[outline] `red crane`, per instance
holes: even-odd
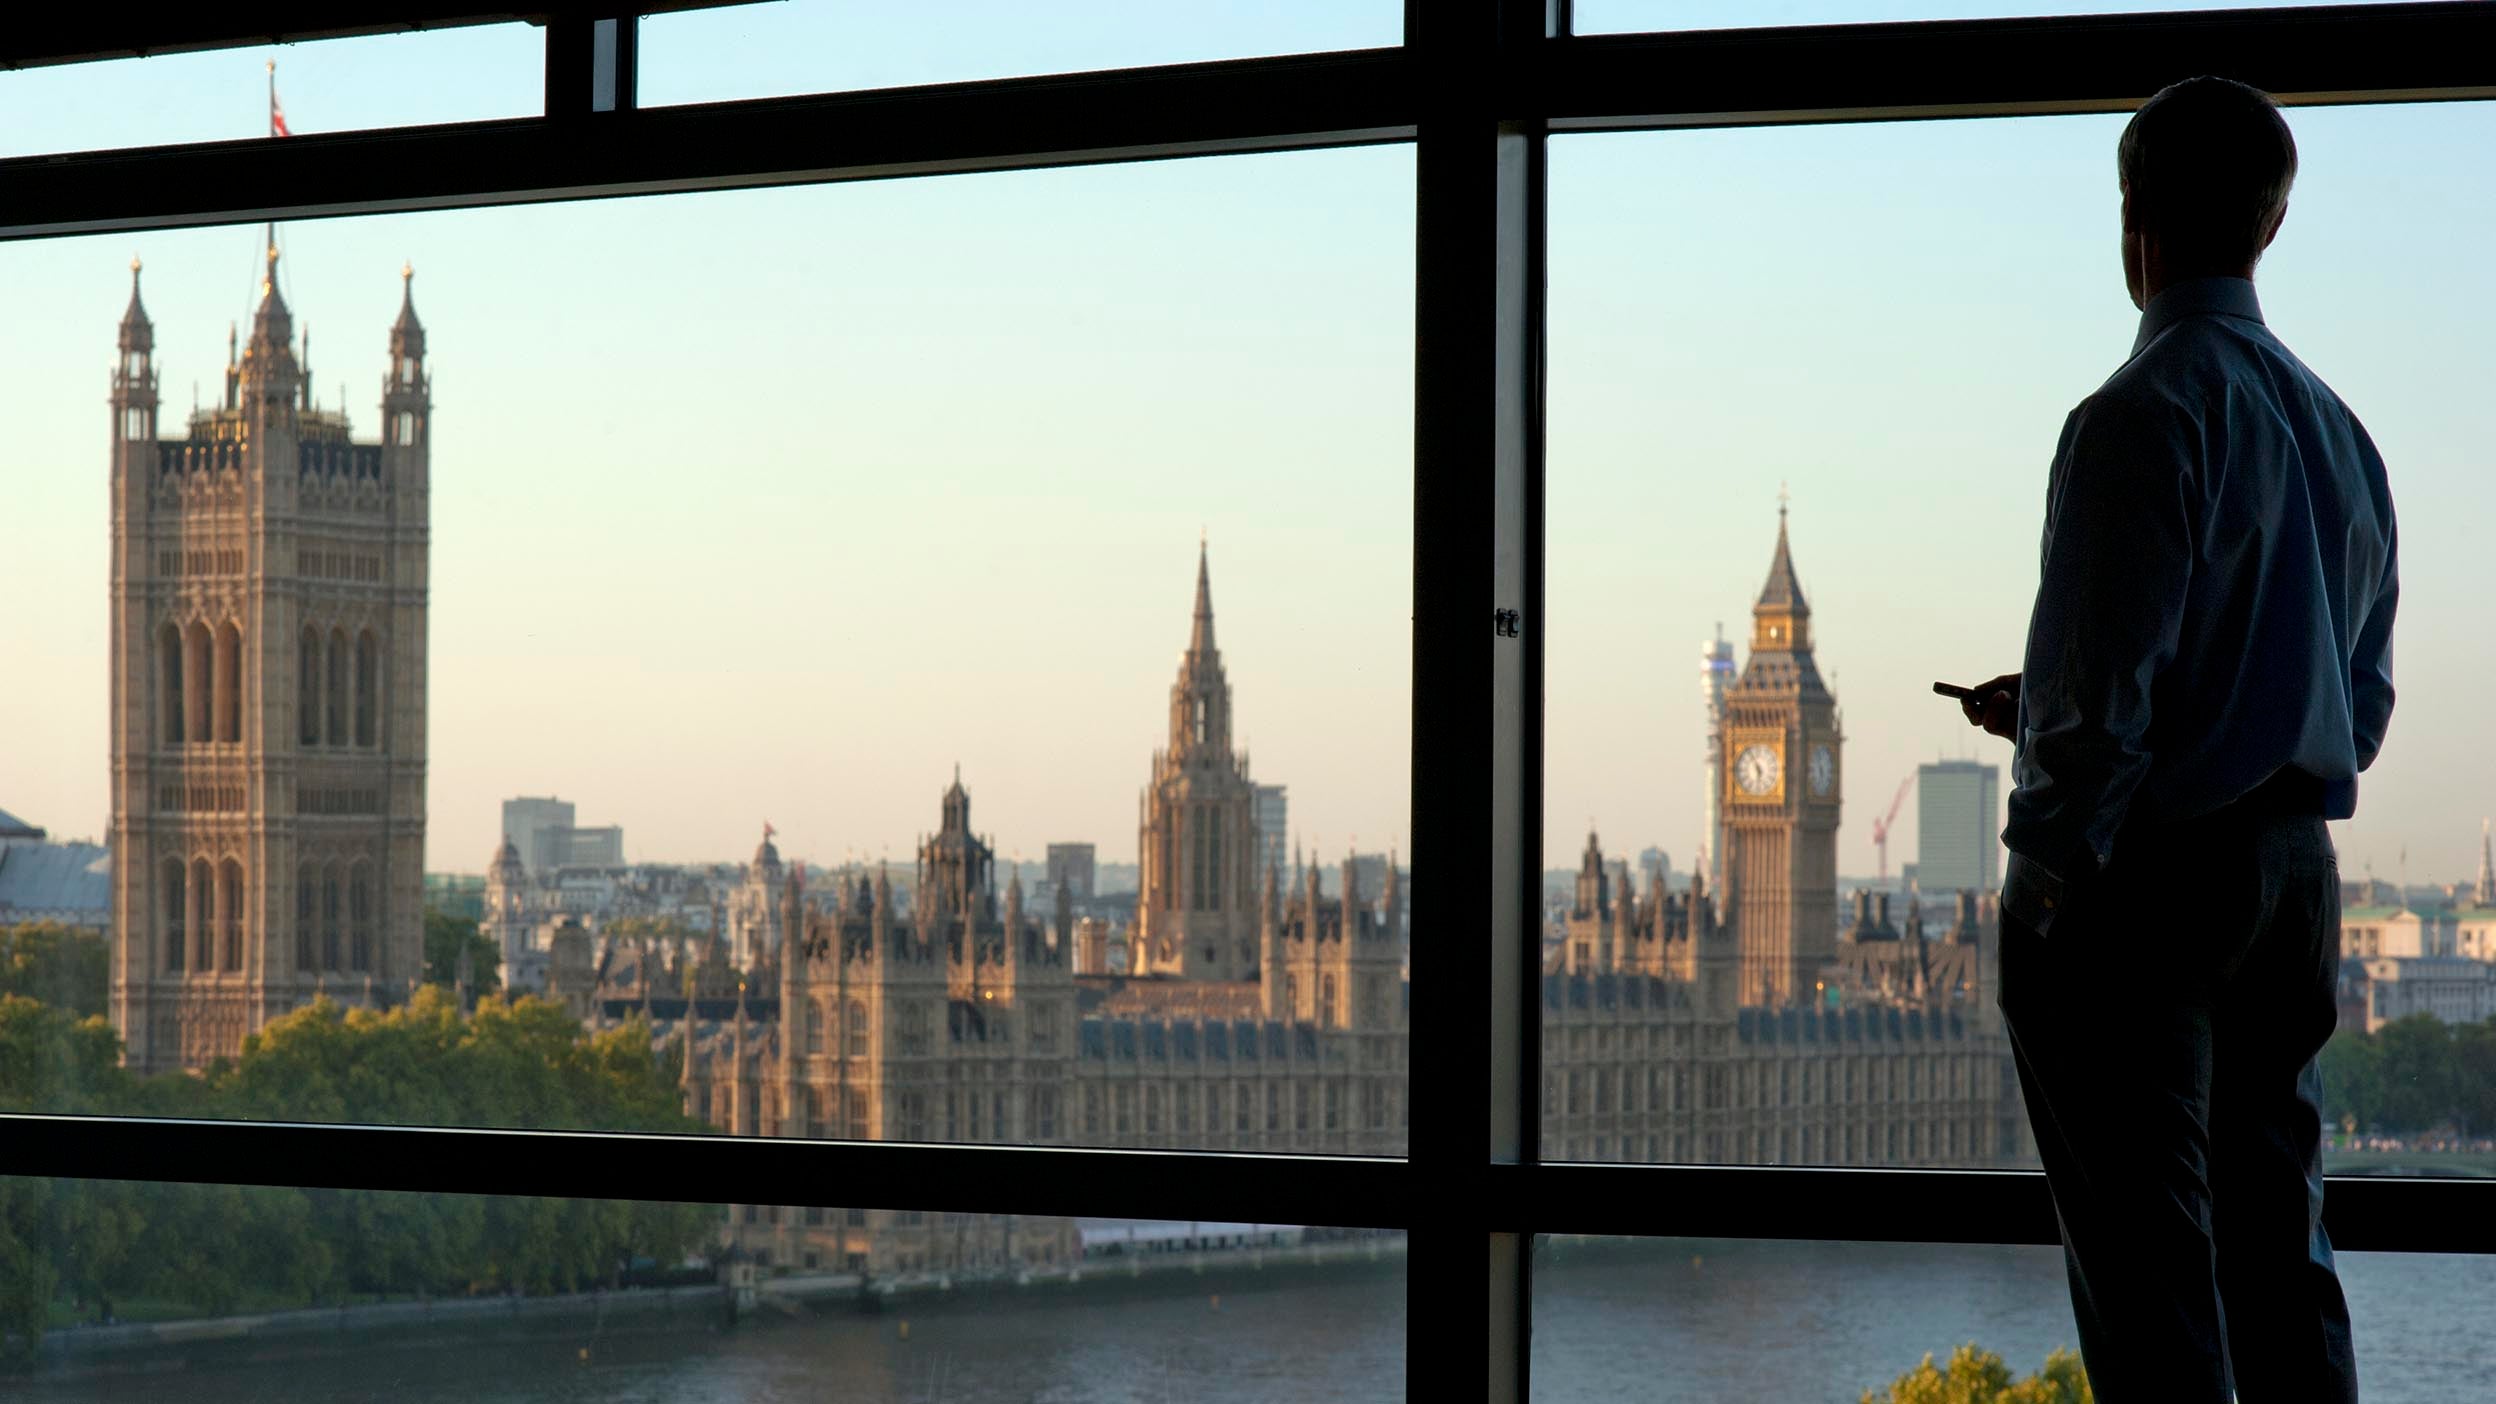
[[[1915,775],[1911,773],[1901,783],[1886,814],[1873,821],[1871,830],[1878,857],[1879,879],[1884,887],[1888,877],[1887,854],[1886,845],[1890,829],[1898,814],[1905,798],[1915,781]]]

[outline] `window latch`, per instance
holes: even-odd
[[[1514,609],[1494,609],[1494,631],[1496,637],[1514,638],[1519,636],[1521,625],[1521,612]]]

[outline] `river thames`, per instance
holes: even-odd
[[[391,1332],[312,1343],[213,1345],[99,1371],[10,1382],[30,1401],[213,1404],[269,1400],[404,1401],[408,1404],[815,1404],[1166,1404],[1371,1404],[1401,1395],[1405,1318],[1400,1260],[1372,1264],[1093,1276],[1079,1286],[901,1301],[879,1316],[824,1302],[721,1331],[692,1315],[532,1334]],[[1863,1390],[1973,1338],[2026,1374],[2074,1337],[2057,1251],[2031,1247],[1689,1241],[1546,1244],[1538,1258],[1534,1369],[1537,1404],[1662,1400],[1853,1404]],[[2369,1404],[2479,1404],[2496,1374],[2496,1344],[2484,1308],[2496,1295],[2496,1259],[2437,1255],[2346,1255],[2343,1260]],[[1451,1327],[1448,1348],[1466,1349],[1479,1323]]]

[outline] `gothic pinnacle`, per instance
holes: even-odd
[[[1199,569],[1195,595],[1189,653],[1199,655],[1210,655],[1215,650],[1212,606],[1210,600],[1208,549],[1204,540],[1200,538]]]

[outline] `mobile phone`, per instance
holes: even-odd
[[[1967,701],[1979,700],[1978,695],[1974,689],[1951,684],[1944,682],[1936,681],[1932,684],[1933,692],[1942,696]]]

